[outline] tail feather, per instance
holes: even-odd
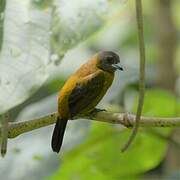
[[[52,137],[51,146],[53,150],[53,151],[58,153],[60,151],[62,144],[65,131],[65,130],[67,123],[68,120],[66,119],[60,119],[58,116],[55,126]]]

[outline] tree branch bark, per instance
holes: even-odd
[[[8,138],[14,138],[22,134],[36,129],[50,125],[56,122],[56,119],[57,113],[55,112],[39,118],[31,120],[21,122],[9,123],[8,126]],[[99,112],[94,115],[93,114],[93,119],[96,121],[105,122],[109,123],[120,124],[124,126],[129,128],[133,127],[136,121],[136,116],[132,114],[122,113],[121,113]],[[145,117],[141,116],[139,123],[139,126],[144,127],[175,127],[180,126],[180,117],[165,118],[161,117]],[[75,120],[79,118],[91,119],[92,115],[89,115],[81,117],[77,117],[73,120]],[[1,130],[0,132],[0,137],[1,135]]]

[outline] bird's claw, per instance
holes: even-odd
[[[93,119],[95,115],[99,112],[108,111],[106,109],[102,109],[94,108],[90,113],[90,118]]]

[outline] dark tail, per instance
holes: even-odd
[[[65,130],[67,123],[68,120],[66,119],[60,119],[58,116],[55,126],[52,137],[51,146],[53,150],[53,151],[58,153],[60,151],[62,144]]]

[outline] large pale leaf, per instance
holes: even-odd
[[[52,38],[54,52],[60,56],[58,57],[62,57],[69,48],[74,46],[78,43],[90,36],[91,34],[95,32],[101,27],[108,16],[108,9],[109,9],[107,0],[73,0],[69,1],[65,0],[55,0],[55,4],[54,13],[52,24],[53,24],[52,28],[52,32],[54,35]]]
[[[108,11],[108,7],[107,0],[99,0],[95,1],[87,0],[83,1],[77,0],[68,1],[62,0],[49,1],[45,0],[35,1],[37,0],[7,0],[3,15],[3,21],[0,21],[0,37],[2,48],[0,52],[0,113],[3,113],[13,107],[21,103],[32,95],[45,81],[50,73],[49,68],[50,65],[56,65],[59,63],[66,51],[88,37],[99,29],[103,24]],[[51,38],[51,44],[50,41],[50,36]]]
[[[39,88],[46,79],[48,75],[46,70],[48,62],[49,54],[49,36],[48,32],[50,28],[50,9],[41,10],[33,6],[30,0],[6,0],[6,6],[4,12],[4,22],[3,29],[2,48],[0,54],[0,113],[4,112],[27,99],[31,94]]]

